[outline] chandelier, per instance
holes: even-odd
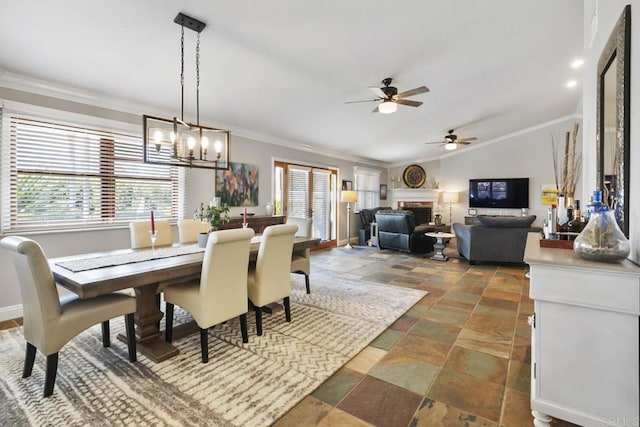
[[[200,168],[225,170],[229,168],[230,131],[200,125],[199,116],[200,62],[200,34],[207,24],[178,12],[174,22],[181,26],[181,72],[180,76],[181,96],[181,113],[180,118],[166,119],[143,114],[144,141],[143,154],[145,163]],[[196,124],[184,122],[184,37],[185,27],[197,33],[197,38],[195,55],[196,73]]]

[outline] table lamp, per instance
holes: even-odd
[[[347,243],[345,248],[350,249],[352,248],[350,241],[351,238],[350,233],[350,221],[351,203],[357,202],[357,192],[349,190],[343,190],[341,193],[341,202],[347,203]]]
[[[457,192],[444,192],[443,195],[443,202],[449,204],[449,226],[452,226],[452,204],[458,202],[458,196],[459,196]]]

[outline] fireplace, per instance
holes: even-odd
[[[415,223],[416,225],[427,224],[433,221],[433,202],[399,202],[398,205],[399,209],[408,210],[413,211]]]
[[[434,221],[434,209],[437,205],[440,194],[438,190],[432,189],[421,189],[397,188],[391,190],[391,207],[394,209],[405,209],[414,211],[415,225],[426,224]]]

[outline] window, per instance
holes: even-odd
[[[361,167],[354,167],[355,184],[355,188],[357,192],[357,201],[355,210],[368,209],[378,207],[380,198],[379,196],[380,186],[380,171]]]
[[[177,220],[180,200],[177,167],[143,164],[141,134],[120,132],[30,117],[5,111],[2,117],[2,232],[79,228],[125,224],[134,219],[147,218],[150,210],[154,210],[158,218]]]

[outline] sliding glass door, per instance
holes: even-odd
[[[304,218],[313,218],[313,236],[320,238],[322,247],[335,246],[337,232],[336,228],[337,218],[336,203],[337,171],[329,169],[283,162],[275,162],[275,210],[277,215]]]

